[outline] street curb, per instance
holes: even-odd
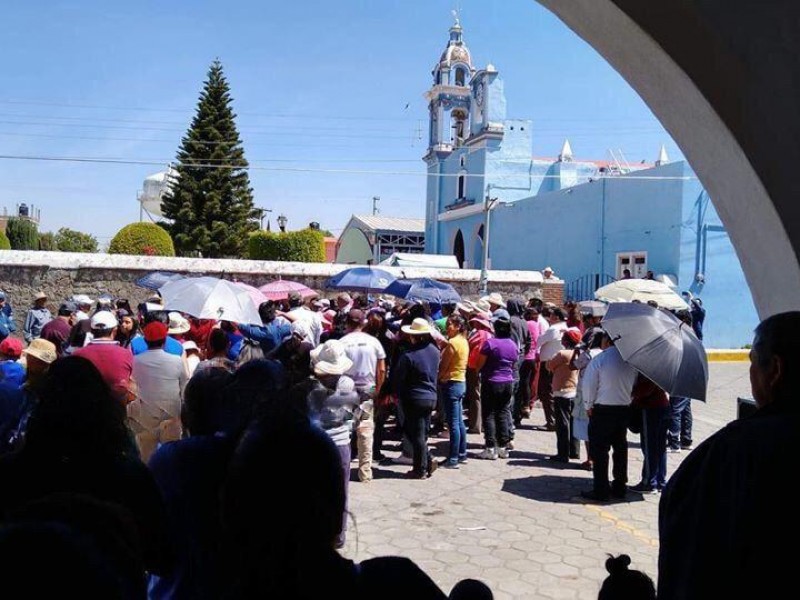
[[[749,349],[706,349],[707,358],[709,362],[745,362],[749,360]]]

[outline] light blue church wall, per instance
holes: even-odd
[[[739,348],[752,342],[752,333],[759,321],[749,288],[734,248],[708,195],[702,188],[689,167],[685,166],[686,175],[694,178],[685,187],[683,199],[683,224],[680,241],[681,257],[679,274],[681,289],[687,289],[701,298],[706,311],[704,335],[707,347],[728,348]]]

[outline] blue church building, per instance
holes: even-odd
[[[425,237],[426,253],[453,254],[463,268],[481,269],[485,257],[484,239],[489,239],[487,268],[539,270],[549,265],[565,283],[565,295],[577,300],[589,299],[596,288],[622,276],[626,268],[637,278],[652,270],[656,277],[701,298],[706,309],[705,342],[708,348],[738,348],[751,341],[758,318],[739,260],[709,196],[686,161],[670,162],[663,146],[655,163],[630,165],[620,154],[602,161],[576,159],[567,140],[556,158],[533,158],[532,153],[534,129],[530,120],[507,119],[503,79],[493,65],[475,68],[458,19],[450,29],[448,43],[433,71],[433,85],[426,94],[429,107],[429,148],[424,157],[427,169]]]

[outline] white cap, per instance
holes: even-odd
[[[79,295],[74,295],[72,299],[76,304],[81,305],[90,305],[94,302],[90,297],[84,294],[77,294]]]
[[[90,323],[91,329],[104,329],[109,330],[119,326],[116,318],[111,312],[103,310],[96,313],[91,317],[91,321]]]

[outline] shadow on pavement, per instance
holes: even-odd
[[[581,492],[591,489],[592,483],[590,478],[565,475],[544,475],[536,477],[533,476],[515,479],[505,479],[501,490],[527,499],[545,502],[572,504],[602,504],[600,505],[626,503],[644,501],[643,495],[629,491],[624,500],[613,498],[605,502],[592,502],[579,496]]]

